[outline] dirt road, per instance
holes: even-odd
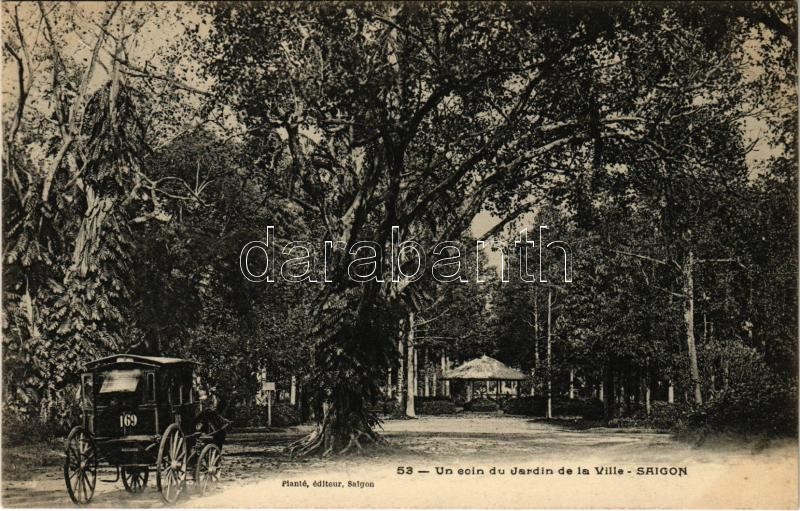
[[[222,507],[365,506],[392,507],[427,507],[431,506],[468,507],[499,505],[510,507],[533,507],[590,506],[604,503],[642,507],[655,497],[676,508],[688,501],[702,502],[713,488],[729,496],[729,505],[752,500],[764,507],[781,507],[796,501],[796,492],[787,495],[789,481],[795,488],[796,444],[784,440],[759,450],[729,442],[694,446],[674,440],[670,435],[652,432],[601,428],[577,429],[570,423],[556,424],[514,417],[469,415],[388,421],[383,426],[390,448],[365,455],[333,459],[289,460],[281,447],[308,431],[304,426],[281,432],[232,434],[224,450],[225,482],[210,495],[200,496],[189,488],[180,506]],[[65,492],[57,456],[47,465],[28,472],[25,480],[3,480],[3,506],[71,507]],[[135,497],[127,494],[120,483],[99,483],[93,507],[161,507],[152,476],[147,491]],[[637,475],[638,470],[650,468],[676,472],[659,476]],[[695,489],[702,482],[708,489]],[[492,468],[503,473],[489,474]],[[597,469],[610,471],[599,475]],[[114,478],[111,472],[102,478]]]

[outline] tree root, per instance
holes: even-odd
[[[345,448],[339,454],[345,454],[349,452],[355,445],[358,453],[362,453],[363,449],[361,445],[358,441],[358,437],[362,435],[360,434],[351,433],[350,436],[349,442]]]
[[[286,449],[292,458],[302,457],[319,453],[323,457],[329,457],[333,455],[342,455],[350,453],[361,454],[365,452],[365,444],[369,444],[385,446],[387,443],[386,439],[371,430],[356,430],[350,433],[347,444],[341,447],[341,442],[337,445],[330,436],[323,433],[323,428],[320,427],[308,436],[292,443]],[[326,443],[326,436],[329,438]]]
[[[322,448],[324,444],[324,437],[320,433],[321,429],[317,429],[309,435],[292,443],[286,448],[291,458],[306,456]]]

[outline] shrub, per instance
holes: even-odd
[[[656,401],[651,404],[651,413],[648,419],[648,425],[660,429],[670,429],[680,427],[684,422],[686,418],[686,407],[681,404]]]
[[[423,415],[439,415],[452,414],[456,413],[456,407],[452,400],[445,396],[415,396],[414,400],[416,413]],[[405,408],[402,408],[396,399],[388,399],[377,403],[372,409],[373,413],[396,417],[405,415]]]
[[[797,429],[797,383],[779,378],[768,366],[759,352],[738,342],[727,342],[709,346],[704,354],[706,361],[715,360],[724,368],[726,378],[722,390],[708,396],[705,404],[687,411],[687,422],[690,428],[743,433],[762,433],[772,435],[794,435]]]
[[[589,398],[584,400],[584,407],[582,411],[582,418],[586,420],[602,420],[605,416],[604,402],[596,398]]]
[[[604,418],[604,406],[602,401],[594,398],[582,399],[562,400],[554,401],[553,406],[553,414],[556,416],[579,416],[587,420],[598,420]]]
[[[762,433],[770,435],[795,435],[797,424],[797,406],[795,400],[796,392],[792,386],[778,382],[766,381],[756,374],[750,381],[740,382],[722,391],[710,401],[689,410],[686,417],[688,426],[694,429],[706,429],[710,431],[748,433]]]
[[[273,426],[280,427],[286,427],[298,425],[301,421],[299,410],[294,406],[287,403],[275,403],[272,408],[272,420]]]
[[[265,424],[265,419],[261,420],[261,414],[266,412],[262,410],[264,408],[246,404],[242,404],[240,405],[235,405],[228,410],[228,418],[232,420],[234,426],[239,427],[261,426],[261,425]]]
[[[544,417],[546,413],[546,405],[547,401],[545,397],[541,396],[521,396],[509,400],[504,404],[503,409],[506,414],[530,416]]]
[[[238,427],[259,427],[267,425],[267,410],[266,406],[245,404],[236,406],[233,411],[233,424]],[[272,427],[285,427],[297,425],[301,423],[300,414],[297,408],[287,403],[279,403],[272,404]]]
[[[615,428],[637,428],[650,427],[650,422],[646,417],[636,416],[630,416],[628,417],[619,417],[612,419],[608,422],[608,427]]]
[[[396,416],[401,414],[405,410],[401,410],[401,405],[396,399],[392,399],[384,402],[383,410],[382,413],[386,415],[392,416]]]
[[[580,416],[584,419],[589,420],[599,420],[603,418],[604,414],[603,402],[597,399],[591,398],[589,399],[557,400],[553,400],[552,407],[554,416]],[[530,416],[537,417],[545,417],[547,408],[547,399],[543,396],[523,396],[511,399],[505,403],[503,410],[509,414]]]
[[[627,408],[622,404],[618,404],[621,415],[612,419],[608,423],[608,427],[627,428],[647,428],[658,427],[655,422],[660,421],[663,423],[661,429],[669,429],[673,423],[681,416],[682,410],[677,405],[659,402],[651,404],[651,413],[648,417],[646,406],[632,403],[630,410],[626,414]],[[674,413],[678,416],[673,417]]]
[[[377,415],[383,415],[394,416],[400,414],[400,405],[396,399],[392,398],[387,398],[376,403],[371,409],[372,412]]]
[[[438,402],[443,401],[452,402],[451,397],[445,396],[414,396],[415,403],[430,402]]]
[[[499,408],[498,404],[494,401],[486,398],[477,398],[464,404],[465,409],[470,411],[477,412],[493,412],[498,410]]]
[[[455,404],[450,400],[446,398],[440,399],[433,399],[427,398],[420,401],[415,401],[415,411],[421,415],[446,415],[455,414],[457,410]]]
[[[8,445],[34,443],[59,437],[65,437],[73,426],[81,424],[81,412],[77,396],[77,385],[69,385],[64,388],[48,392],[40,400],[38,406],[38,412],[8,404],[4,404],[2,418],[2,442]]]
[[[41,422],[37,416],[24,413],[16,407],[5,406],[2,416],[2,441],[3,445],[17,445],[37,442],[43,440],[49,436],[47,429]]]
[[[376,415],[380,415],[385,413],[384,410],[386,405],[386,401],[382,400],[376,402],[369,405],[368,406],[370,412]]]

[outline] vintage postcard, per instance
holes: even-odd
[[[798,188],[797,5],[794,1],[718,2],[559,1],[537,2],[6,2],[2,3],[2,503],[3,507],[374,508],[798,508]]]

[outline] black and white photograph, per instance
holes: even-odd
[[[533,509],[674,508],[798,509],[798,4],[794,1],[603,1],[375,2],[2,1],[2,431],[0,503],[9,508],[320,508]]]

